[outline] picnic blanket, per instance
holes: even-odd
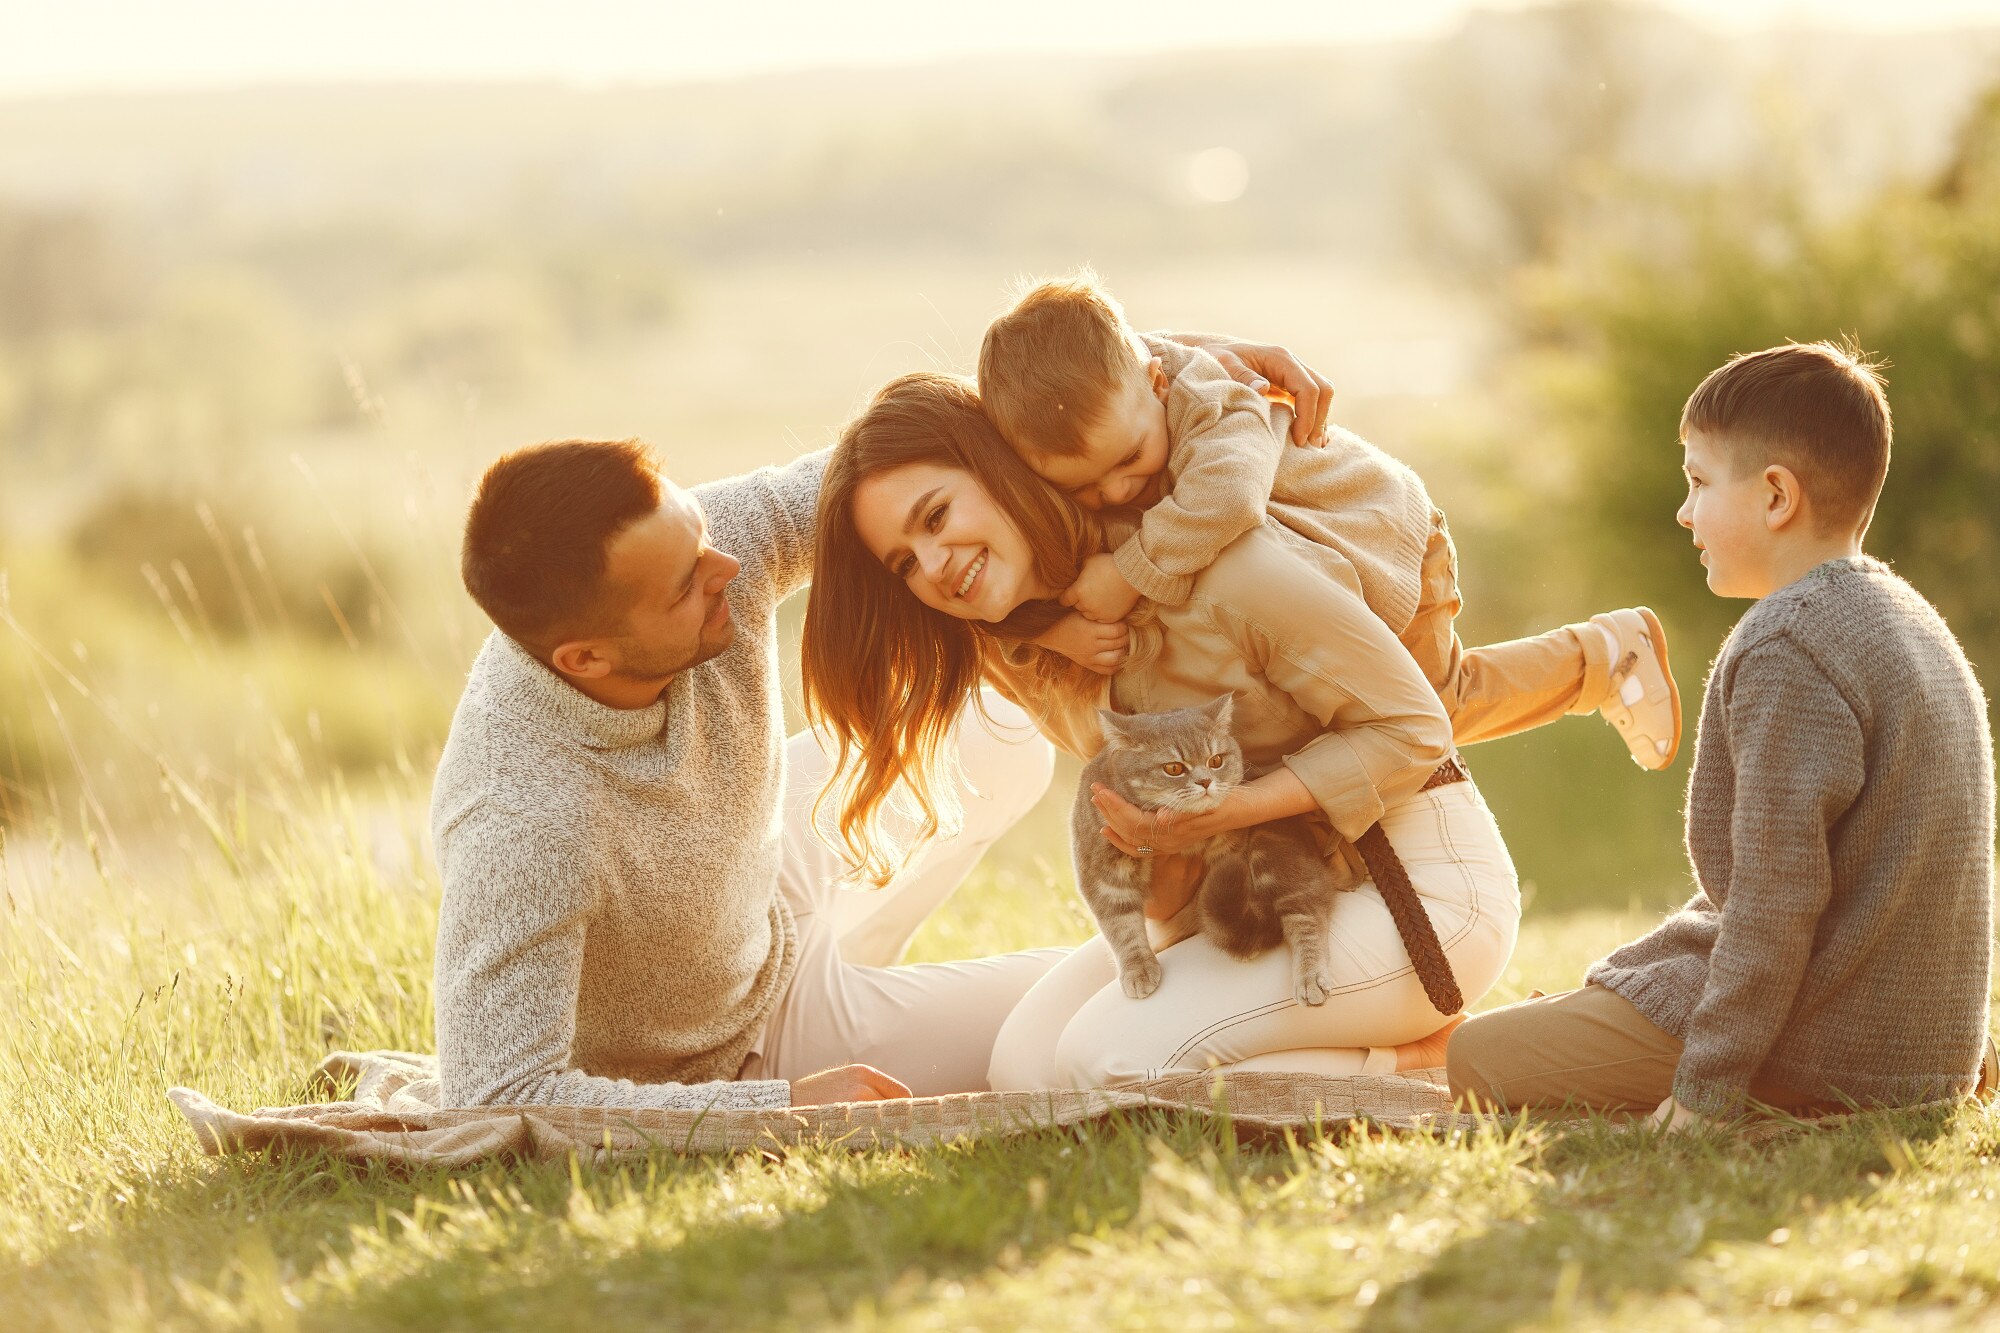
[[[810,1143],[860,1149],[1000,1137],[1101,1119],[1122,1112],[1154,1110],[1205,1118],[1227,1116],[1240,1133],[1261,1137],[1297,1128],[1357,1121],[1402,1129],[1448,1129],[1470,1122],[1453,1111],[1440,1069],[1336,1078],[1282,1073],[1181,1073],[1115,1089],[967,1094],[798,1108],[704,1112],[561,1106],[440,1107],[435,1058],[406,1052],[333,1053],[314,1071],[309,1091],[331,1096],[352,1085],[348,1099],[233,1113],[187,1087],[168,1090],[207,1153],[322,1151],[352,1162],[461,1166],[503,1155],[542,1159],[575,1155],[604,1162],[654,1152],[718,1153]]]

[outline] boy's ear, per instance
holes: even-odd
[[[1772,463],[1765,468],[1763,479],[1766,488],[1764,515],[1767,530],[1776,533],[1799,521],[1806,505],[1806,497],[1799,479],[1790,468],[1782,464]]]
[[[1164,403],[1168,396],[1169,381],[1164,371],[1162,360],[1159,356],[1152,356],[1146,363],[1146,370],[1152,392],[1157,399]]]

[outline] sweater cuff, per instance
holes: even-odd
[[[1583,679],[1576,704],[1567,711],[1572,715],[1594,713],[1610,695],[1610,672],[1613,665],[1605,632],[1593,622],[1581,622],[1564,626],[1577,640],[1581,649],[1584,665]]]
[[[1160,569],[1145,554],[1138,535],[1134,533],[1114,551],[1114,562],[1121,575],[1143,596],[1161,605],[1177,607],[1185,603],[1191,594],[1194,583],[1193,575],[1171,575]]]
[[[1719,1120],[1731,1120],[1743,1114],[1749,1101],[1747,1086],[1724,1081],[1702,1079],[1687,1072],[1684,1061],[1676,1070],[1672,1086],[1672,1095],[1681,1105],[1703,1117]]]

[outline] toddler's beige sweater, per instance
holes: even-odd
[[[1158,484],[1166,492],[1143,512],[1138,531],[1113,552],[1120,571],[1143,596],[1171,607],[1186,602],[1197,576],[1227,546],[1270,516],[1315,544],[1336,551],[1353,565],[1366,603],[1399,635],[1408,627],[1421,602],[1423,557],[1434,530],[1434,506],[1420,478],[1412,469],[1348,431],[1332,428],[1324,448],[1289,444],[1290,410],[1237,383],[1209,353],[1145,334],[1141,337],[1171,381],[1167,401],[1169,458]]]

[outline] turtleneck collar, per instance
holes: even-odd
[[[511,637],[495,629],[482,656],[487,660],[496,693],[510,705],[550,730],[596,750],[618,750],[659,739],[667,718],[670,699],[679,691],[683,680],[677,675],[661,699],[642,709],[621,709],[602,704],[575,688]]]

